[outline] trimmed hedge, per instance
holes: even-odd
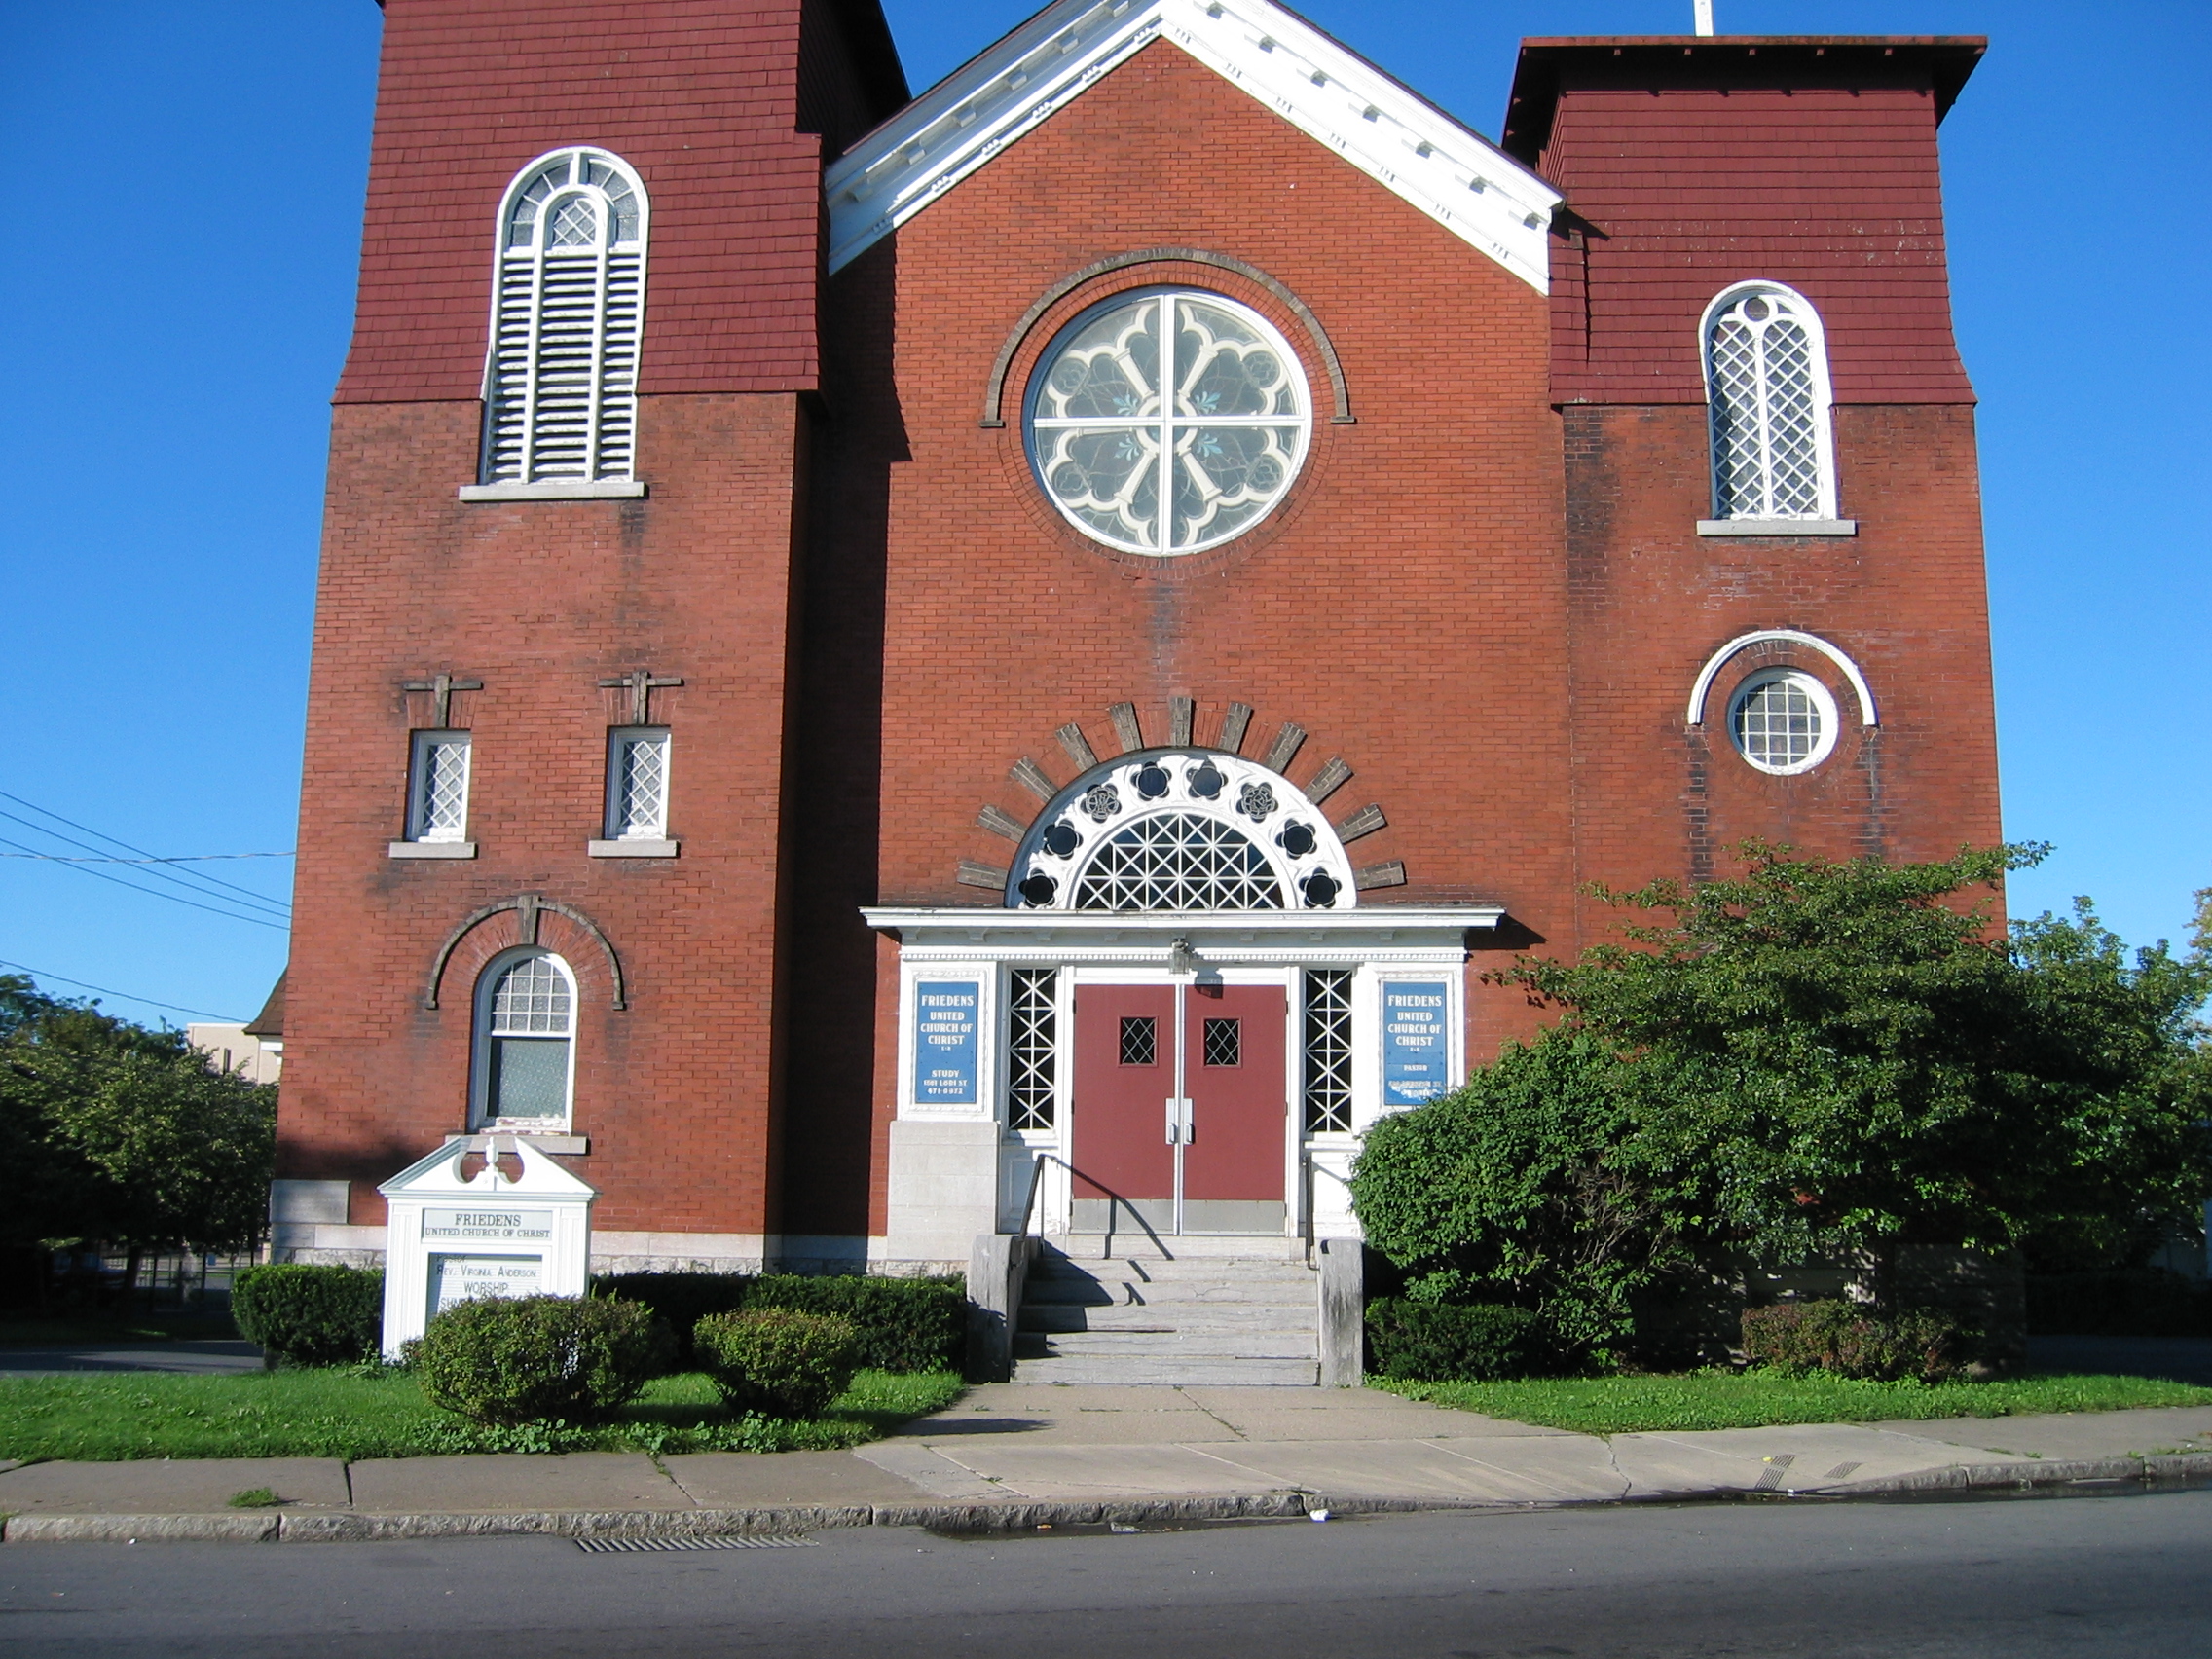
[[[1539,1316],[1529,1309],[1493,1304],[1449,1305],[1386,1297],[1370,1303],[1365,1312],[1368,1339],[1377,1374],[1392,1380],[1443,1382],[1482,1382],[1529,1377],[1547,1371],[1548,1347]]]
[[[424,1337],[405,1346],[406,1356],[432,1402],[480,1423],[501,1425],[549,1420],[583,1423],[600,1419],[636,1397],[647,1381],[666,1370],[669,1341],[647,1308],[611,1298],[531,1297],[475,1299],[445,1309],[430,1320]]]
[[[599,1277],[593,1284],[594,1295],[618,1297],[649,1306],[677,1339],[672,1363],[682,1370],[706,1366],[693,1339],[698,1320],[710,1314],[778,1309],[844,1318],[857,1329],[862,1346],[862,1366],[897,1372],[959,1369],[964,1356],[967,1305],[963,1281],[953,1276],[897,1277],[882,1275],[753,1275],[701,1272],[642,1272]]]
[[[1749,1363],[1795,1376],[1818,1371],[1853,1380],[1948,1382],[1966,1378],[1972,1360],[1973,1338],[1947,1313],[1932,1309],[1909,1310],[1885,1320],[1871,1316],[1860,1306],[1843,1300],[1815,1300],[1746,1309],[1742,1321],[1744,1351]]]
[[[756,1310],[712,1314],[700,1319],[693,1332],[694,1347],[725,1404],[734,1414],[754,1413],[780,1419],[818,1418],[849,1385],[862,1361],[863,1339],[850,1319],[771,1307]]]
[[[351,1363],[376,1355],[381,1349],[384,1277],[381,1270],[303,1264],[267,1264],[244,1269],[235,1278],[231,1298],[231,1313],[241,1335],[263,1347],[269,1365],[313,1366]]]
[[[2028,1276],[2026,1280],[2027,1324],[2030,1334],[2161,1337],[2212,1337],[2212,1285],[2162,1269],[2147,1268],[2140,1270]]]

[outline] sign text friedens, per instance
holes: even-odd
[[[423,1212],[422,1236],[424,1240],[493,1242],[538,1242],[551,1240],[555,1213],[549,1209],[491,1206],[426,1206]]]
[[[977,1022],[980,985],[976,981],[920,981],[915,986],[916,1003],[913,1097],[917,1105],[977,1105]]]
[[[1383,1103],[1386,1107],[1419,1104],[1447,1092],[1451,1085],[1448,1075],[1449,1050],[1446,1027],[1449,989],[1444,981],[1384,980],[1381,985],[1382,1040]]]

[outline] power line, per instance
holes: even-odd
[[[239,1023],[227,1015],[135,996],[55,975],[21,964],[0,959],[0,967],[13,968],[31,975],[40,979],[48,979],[147,1006],[200,1015],[206,1018],[227,1023]]]
[[[0,791],[0,797],[14,802],[41,815],[131,853],[151,859],[159,859],[148,850],[78,823],[47,808],[4,791]],[[199,881],[227,889],[264,905],[273,904],[266,897],[250,889],[211,876],[189,872]],[[85,848],[88,852],[98,853],[103,850],[79,841],[38,825],[16,817],[15,822],[23,823],[38,831]],[[181,881],[182,876],[171,876]]]
[[[9,852],[0,854],[0,858],[24,858],[70,864],[168,865],[181,863],[250,859],[288,858],[296,856],[293,852],[259,852],[208,855],[187,855],[163,858],[147,858],[81,857],[41,853]]]
[[[108,881],[145,895],[156,897],[225,917],[266,927],[275,931],[289,932],[288,923],[268,920],[261,916],[242,913],[234,909],[224,909],[159,889],[145,887],[82,864],[74,864],[66,866],[86,875]],[[27,853],[36,851],[1,837],[0,846],[15,848]],[[13,818],[11,814],[0,815]]]
[[[157,868],[147,872],[168,880],[201,899],[212,899],[237,908],[242,902],[227,893],[212,891],[206,887],[191,885],[180,880],[169,870]],[[90,842],[83,841],[51,830],[19,815],[0,810],[0,818],[30,828],[36,832],[45,834],[97,854],[100,850]],[[288,920],[289,906],[248,893],[255,906],[266,914]],[[26,855],[33,857],[41,856],[39,850],[9,841],[3,844],[18,848]],[[70,862],[81,865],[85,863],[103,862],[104,854],[102,859]],[[217,882],[217,886],[230,887],[234,884]],[[152,889],[140,889],[149,892],[160,891]],[[99,873],[85,869],[85,873]],[[238,889],[241,893],[247,893],[245,889]]]

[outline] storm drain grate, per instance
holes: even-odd
[[[818,1547],[818,1541],[810,1537],[787,1535],[712,1534],[702,1535],[625,1537],[621,1536],[577,1538],[577,1548],[588,1553],[620,1553],[774,1548]]]

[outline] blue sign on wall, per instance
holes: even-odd
[[[980,985],[976,981],[923,981],[916,984],[916,1008],[913,1096],[916,1104],[977,1105],[977,1023]]]
[[[1444,981],[1385,980],[1382,981],[1382,1101],[1386,1107],[1419,1104],[1445,1093],[1452,1085],[1447,1073],[1449,1047],[1447,1030],[1448,987]]]

